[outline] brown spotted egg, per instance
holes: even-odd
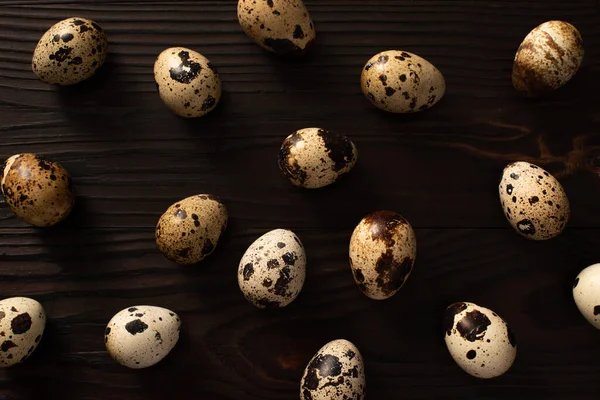
[[[485,379],[497,377],[508,371],[516,358],[517,346],[515,336],[504,320],[491,310],[469,302],[459,302],[451,305],[445,310],[444,319],[445,342],[452,357],[459,367],[472,376]]]
[[[213,252],[227,225],[228,217],[225,205],[214,196],[207,194],[201,194],[186,198],[171,205],[160,218],[156,227],[155,237],[159,250],[170,260],[183,265],[195,264],[203,260]]]
[[[512,74],[512,82],[515,89],[521,94],[527,97],[539,97],[549,93],[563,86],[576,74],[580,67],[584,56],[583,40],[579,31],[571,24],[561,21],[548,21],[534,28],[525,38],[519,47],[514,58]]]
[[[310,361],[305,369],[300,385],[300,400],[343,400],[350,399],[361,400],[365,398],[366,388],[365,372],[363,359],[361,354],[355,345],[346,339],[338,339],[325,344]]]
[[[287,306],[298,296],[304,284],[306,273],[306,255],[302,244],[298,237],[291,231],[283,229],[275,229],[263,235],[254,241],[248,248],[241,259],[238,270],[238,282],[240,289],[248,301],[260,308],[278,308]]]
[[[556,178],[543,169],[527,162],[516,162],[508,165],[504,170],[499,187],[499,194],[502,207],[506,217],[516,231],[526,238],[537,240],[543,240],[550,239],[560,234],[568,222],[570,214],[570,205],[566,194],[563,188]]]
[[[154,75],[160,98],[175,114],[181,117],[191,118],[203,116],[215,109],[220,100],[222,89],[221,81],[216,69],[208,59],[199,53],[183,47],[172,47],[161,52],[154,64]]]
[[[315,29],[309,14],[302,0],[238,0],[237,12],[239,23],[246,35],[262,47],[272,52],[284,55],[303,54],[315,38]]]
[[[573,296],[577,307],[586,320],[596,328],[600,330],[600,263],[597,263],[582,270],[576,278],[573,284]]]
[[[7,367],[23,362],[32,354],[37,347],[41,339],[45,329],[46,319],[46,314],[41,304],[35,300],[24,297],[13,297],[0,301],[0,368]]]
[[[283,175],[293,184],[297,186],[312,189],[327,186],[335,182],[350,171],[356,163],[358,156],[356,147],[352,141],[344,136],[332,133],[322,128],[305,128],[290,134],[284,141],[281,147],[278,158],[279,168]]]
[[[32,70],[39,79],[49,84],[68,85],[75,84],[92,77],[103,64],[106,58],[108,47],[107,39],[103,30],[96,22],[85,18],[73,17],[61,21],[52,26],[40,39],[34,51],[32,61]]]
[[[350,266],[355,280],[361,291],[369,298],[379,300],[390,298],[403,286],[412,271],[416,257],[416,236],[409,222],[397,213],[389,211],[378,211],[368,215],[362,219],[353,232],[350,240],[349,253]]]
[[[361,78],[361,85],[363,93],[375,106],[385,111],[396,113],[409,113],[421,111],[431,107],[441,100],[445,93],[445,81],[441,72],[427,60],[410,52],[395,50],[388,50],[380,53],[372,57],[363,68]]]
[[[71,180],[67,171],[59,164],[36,154],[26,153],[12,156],[5,162],[1,184],[1,189],[7,203],[16,216],[29,224],[40,227],[46,227],[54,225],[65,219],[70,213],[74,205],[75,197],[72,189]]]
[[[168,355],[178,342],[181,325],[180,317],[174,312],[165,308],[145,305],[128,307],[122,310],[112,317],[106,328],[104,337],[106,349],[112,358],[121,365],[134,369],[146,368],[156,364]]]

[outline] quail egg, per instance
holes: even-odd
[[[310,361],[305,370],[300,385],[300,400],[347,400],[351,399],[360,400],[365,398],[366,389],[365,372],[363,358],[356,346],[348,340],[338,339],[325,344]]]
[[[183,265],[195,264],[203,260],[214,251],[221,236],[226,229],[228,217],[227,210],[223,203],[215,197],[209,194],[201,194],[186,198],[171,205],[160,218],[156,227],[155,237],[159,250],[170,260]]]
[[[108,48],[108,43],[103,29],[94,21],[79,17],[73,17],[58,22],[43,34],[34,51],[32,61],[32,70],[39,79],[46,83],[62,85],[72,85],[92,77],[105,61]]]
[[[573,288],[573,296],[576,304],[579,310],[586,320],[596,328],[600,330],[600,263],[589,266],[582,270],[574,281]]]
[[[570,213],[570,208],[567,196],[562,186],[553,176],[543,169],[527,162],[515,162],[507,166],[504,170],[499,187],[499,193],[502,207],[508,220],[516,231],[526,238],[537,240],[544,240],[553,238],[561,233],[568,221]]]
[[[280,149],[278,161],[280,170],[284,176],[288,178],[293,185],[311,189],[325,187],[335,182],[350,171],[356,163],[358,155],[356,147],[353,142],[344,136],[332,133],[322,128],[305,128],[290,134],[284,141]]]
[[[297,54],[303,53],[315,39],[315,30],[309,14],[302,0],[238,0],[237,12],[239,23],[246,35],[262,47],[272,52],[284,55]]]
[[[444,316],[445,341],[450,354],[459,367],[472,376],[485,379],[497,377],[508,371],[516,358],[517,350],[517,345],[515,336],[504,320],[491,310],[469,302],[458,302],[449,306],[446,310]]]
[[[371,299],[380,300],[389,298],[399,291],[406,281],[412,271],[416,257],[416,236],[409,222],[397,213],[389,211],[376,211],[363,218],[354,230],[350,240],[349,253],[350,264],[355,281],[362,292]]]
[[[161,52],[154,64],[154,75],[160,97],[167,106],[179,117],[191,118],[203,116],[215,109],[220,99],[222,90],[220,77],[216,69],[208,59],[199,53],[183,47],[172,47]]]
[[[384,111],[395,113],[409,113],[421,111],[429,108],[439,102],[444,95],[446,86],[444,78],[441,72],[427,60],[410,52],[395,50],[388,50],[375,55],[367,62],[362,71],[361,80],[361,85],[363,93],[375,106]]]
[[[1,189],[7,203],[16,216],[29,224],[40,227],[46,227],[54,225],[65,219],[70,213],[74,205],[75,197],[72,189],[71,180],[68,173],[59,163],[51,161],[40,155],[26,153],[12,156],[5,162],[1,184]]]
[[[512,82],[515,89],[521,94],[527,97],[539,97],[549,93],[565,85],[577,72],[581,65],[584,55],[583,41],[580,32],[572,25],[566,22],[553,20],[543,23],[532,30],[525,38],[517,50],[514,60],[512,74]]]
[[[306,258],[305,251],[298,237],[291,231],[283,229],[275,229],[263,235],[254,241],[245,252],[240,262],[238,270],[238,280],[239,286],[246,299],[258,308],[278,308],[287,306],[298,296],[304,284],[306,272]]]
[[[153,306],[141,305],[126,308],[115,314],[106,327],[104,336],[106,349],[112,358],[121,365],[134,369],[146,368],[156,364],[169,354],[178,342],[181,323],[178,315],[169,309]]]
[[[41,339],[45,329],[46,319],[46,314],[41,304],[35,300],[24,297],[15,297],[5,299],[0,301],[0,368],[7,367],[23,362],[32,354],[37,347]]]

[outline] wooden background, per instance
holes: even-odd
[[[302,370],[316,351],[329,340],[343,337],[356,343],[366,359],[368,399],[596,399],[600,390],[600,335],[577,311],[571,295],[571,282],[581,269],[600,260],[600,2],[593,0],[535,1],[433,1],[306,0],[318,33],[315,46],[306,58],[286,60],[263,51],[243,34],[236,20],[236,1],[5,1],[0,1],[0,158],[23,152],[40,152],[60,162],[71,172],[79,197],[73,216],[62,226],[46,230],[31,228],[16,219],[3,202],[0,211],[0,297],[31,296],[44,304],[49,318],[42,344],[25,364],[0,371],[0,399],[261,399],[298,399]],[[382,303],[368,299],[356,288],[346,259],[350,232],[363,216],[380,208],[398,211],[412,223],[418,235],[418,256],[413,274],[398,295]],[[508,374],[491,381],[479,381],[463,373],[448,355],[441,331],[442,310],[453,301],[471,301],[494,309],[513,326],[520,345],[516,362]],[[497,186],[503,166],[513,160],[526,160],[541,165],[560,178],[570,198],[573,216],[565,232],[555,240],[537,243],[522,238],[510,228],[499,205]],[[274,228],[294,229],[306,246],[309,264],[304,291],[290,307],[274,311],[257,310],[244,299],[237,286],[236,267],[247,246],[260,235]],[[582,69],[566,87],[543,100],[520,99],[509,82],[512,60],[519,43],[532,28],[549,19],[563,19],[579,27],[587,51]],[[360,69],[371,56],[384,49],[408,50],[427,58],[443,72],[448,86],[445,98],[430,110],[414,115],[390,115],[373,108],[359,90]],[[108,61],[94,80],[62,90],[38,81],[30,70],[31,54],[41,34],[56,21],[73,16],[91,17],[106,29],[110,44]],[[154,228],[159,216],[174,201],[196,193],[213,193],[226,201],[231,223],[215,253],[201,265],[182,268],[164,259],[155,247]],[[180,342],[168,357],[151,369],[133,371],[115,364],[104,349],[103,329],[114,312],[138,303],[169,307],[181,315],[184,325]],[[281,142],[292,130],[315,125],[348,135],[359,148],[359,163],[345,181],[317,191],[298,190],[280,175],[275,159]],[[152,64],[160,51],[171,46],[187,46],[207,56],[219,70],[225,90],[221,105],[210,116],[190,121],[175,117],[160,101],[153,82]]]

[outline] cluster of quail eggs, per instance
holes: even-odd
[[[395,211],[379,210],[366,215],[356,226],[349,239],[349,268],[359,291],[372,300],[390,299],[405,285],[414,267],[417,250],[416,234],[408,221]],[[253,240],[241,257],[237,270],[238,288],[249,303],[258,308],[281,308],[289,305],[299,296],[306,279],[307,253],[297,233],[278,227]],[[444,337],[450,355],[462,370],[477,378],[490,379],[508,372],[516,357],[517,345],[514,333],[503,318],[490,309],[468,302],[457,302],[448,306],[443,316]],[[447,86],[443,75],[429,60],[406,50],[385,50],[371,57],[362,68],[360,84],[363,94],[376,108],[393,113],[414,113],[433,107],[443,98]],[[558,236],[569,222],[570,203],[560,182],[542,167],[520,160],[505,167],[498,188],[503,213],[517,233],[531,240],[546,240]],[[0,188],[7,204],[17,217],[34,226],[49,228],[68,217],[76,201],[69,174],[62,165],[37,154],[23,153],[6,159]],[[516,51],[512,72],[513,87],[526,97],[540,97],[565,85],[579,69],[584,53],[581,35],[573,25],[560,21],[548,21],[531,30]],[[75,16],[56,23],[40,38],[32,57],[32,70],[39,79],[50,84],[73,85],[92,77],[105,62],[109,45],[104,31],[95,21]],[[154,233],[158,250],[168,259],[180,265],[198,264],[214,252],[229,223],[226,205],[212,194],[197,194],[172,203],[160,217]],[[283,140],[277,159],[281,174],[295,186],[306,189],[323,188],[341,180],[358,163],[357,147],[349,137],[320,127],[298,129]],[[134,305],[116,313],[105,327],[104,338],[107,351],[118,364],[135,369],[150,367],[165,358],[177,344],[182,323],[178,314],[166,308],[148,305]],[[215,109],[221,99],[221,80],[215,67],[204,55],[185,47],[170,47],[161,52],[154,63],[154,75],[159,97],[172,112],[183,118],[201,117]],[[302,55],[316,38],[313,22],[302,0],[239,0],[237,10],[239,25],[248,36],[264,49],[282,55]],[[308,362],[300,382],[300,399],[362,399],[366,394],[365,370],[362,355],[354,344],[343,338],[326,343]],[[41,304],[31,298],[15,297],[0,301],[0,367],[6,367],[25,361],[37,347],[45,329],[46,315]],[[582,270],[573,284],[574,301],[585,318],[600,330],[600,263]]]

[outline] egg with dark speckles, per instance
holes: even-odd
[[[330,342],[325,345],[315,354],[306,367],[300,383],[300,400],[361,400],[365,398],[366,388],[365,370],[362,355],[354,344],[344,339],[338,339]]]
[[[345,136],[333,133],[321,128],[305,128],[292,133],[284,140],[279,153],[278,162],[280,171],[293,184],[297,186],[312,189],[325,187],[335,182],[350,171],[357,162],[358,155],[356,147],[352,141]]]
[[[240,289],[248,301],[260,308],[280,308],[289,305],[299,294],[304,284],[306,273],[306,256],[304,248],[300,240],[292,231],[284,229],[275,229],[263,235],[254,241],[248,248],[241,259],[238,270],[238,282]]]
[[[69,174],[59,163],[49,160],[42,156],[28,153],[11,156],[5,163],[2,176],[1,189],[7,204],[18,218],[32,225],[40,227],[46,227],[54,225],[65,219],[70,213],[74,205],[75,199]]]
[[[597,263],[582,270],[576,278],[573,284],[573,296],[577,307],[586,320],[596,328],[600,330],[600,263]]]
[[[524,237],[534,240],[545,240],[553,238],[561,233],[569,220],[570,212],[569,200],[562,186],[556,178],[540,167],[527,162],[515,162],[505,167],[499,186],[499,194],[502,207],[506,217],[515,230]]]
[[[213,64],[205,57],[199,53],[183,47],[172,47],[161,52],[154,64],[154,77],[160,97],[165,104],[179,117],[192,118],[204,116],[216,108],[221,98],[222,87],[219,75]]]
[[[239,23],[246,35],[262,47],[272,52],[283,55],[296,55],[303,54],[315,39],[316,34],[314,26],[309,14],[302,0],[238,0],[237,11]]]
[[[373,56],[363,67],[361,78],[361,86],[363,93],[372,104],[384,111],[395,113],[411,113],[426,110],[439,102],[445,94],[446,86],[444,76],[435,66],[425,59],[413,53],[397,50],[388,50]]]
[[[156,364],[167,356],[175,346],[178,341],[181,327],[180,317],[174,312],[166,308],[144,305],[125,308],[112,317],[105,330],[104,339],[106,348],[111,357],[121,365],[134,369],[146,368]]]
[[[45,329],[46,321],[46,314],[41,304],[35,300],[24,297],[13,297],[0,301],[0,368],[6,368],[22,362],[29,358],[37,347],[41,339]]]
[[[171,205],[160,218],[156,227],[155,237],[159,250],[169,259],[179,264],[186,265],[198,263],[214,252],[219,240],[227,227],[228,215],[225,205],[217,198],[209,194],[201,194],[186,198]]]
[[[349,260],[352,272],[356,283],[362,292],[368,297],[375,300],[381,300],[389,298],[396,294],[404,284],[412,272],[416,257],[416,237],[413,229],[407,220],[397,213],[390,211],[376,211],[364,217],[356,227],[351,236],[349,250]]]
[[[108,42],[104,30],[94,21],[79,17],[73,17],[58,22],[43,34],[34,51],[32,61],[32,70],[39,79],[47,83],[62,85],[72,85],[92,77],[105,61],[108,49]]]
[[[488,379],[497,377],[507,372],[513,364],[517,353],[517,343],[514,333],[503,319],[491,310],[469,302],[457,302],[447,308],[444,315],[444,334],[447,347],[452,357],[459,367],[469,374],[477,378]]]
[[[532,30],[525,38],[519,47],[514,58],[512,74],[512,82],[515,89],[525,97],[539,97],[549,93],[565,85],[578,71],[582,63],[584,55],[583,39],[579,31],[572,25],[566,22],[553,20],[545,22]]]

